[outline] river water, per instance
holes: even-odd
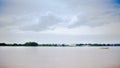
[[[120,68],[120,47],[109,47],[109,50],[108,48],[98,47],[0,47],[0,68]]]

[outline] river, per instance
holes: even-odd
[[[102,47],[0,47],[0,68],[120,68],[120,47],[110,47],[106,48]]]

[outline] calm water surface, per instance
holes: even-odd
[[[109,49],[103,48],[102,50],[102,47],[0,47],[0,68],[120,68],[120,47],[109,47]]]

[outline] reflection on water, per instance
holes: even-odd
[[[110,47],[107,49],[100,49],[103,47],[0,47],[0,68],[120,68],[120,56],[119,51],[120,53],[120,47]]]

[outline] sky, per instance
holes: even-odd
[[[32,41],[40,43],[63,43],[67,44],[84,43],[120,43],[120,30],[119,32],[120,26],[120,0],[0,0],[0,42],[11,43],[23,43],[27,42]]]

